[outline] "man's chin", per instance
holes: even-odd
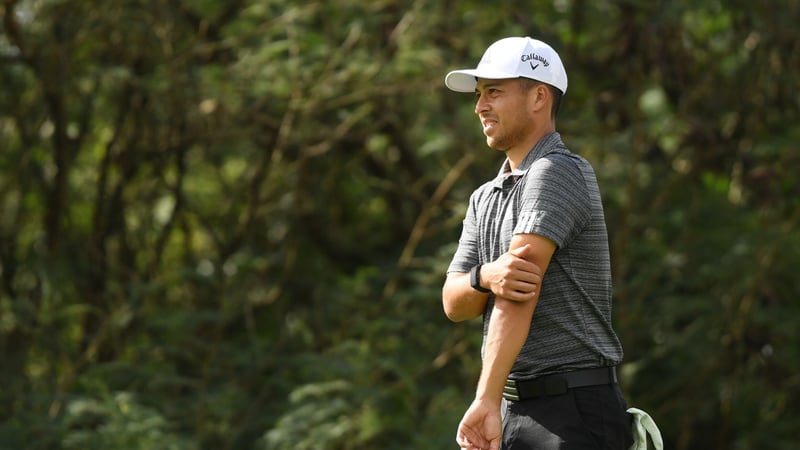
[[[487,146],[498,151],[505,152],[508,150],[498,142],[495,140],[489,137],[487,137],[486,142]]]

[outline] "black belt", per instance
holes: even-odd
[[[618,383],[615,367],[603,367],[605,368],[587,369],[543,376],[530,380],[516,380],[508,379],[505,384],[503,395],[506,400],[519,401],[542,396],[559,395],[566,393],[568,389],[572,388],[611,384]]]

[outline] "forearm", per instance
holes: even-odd
[[[476,398],[494,403],[499,403],[502,395],[504,385],[516,359],[526,340],[529,332],[532,318],[537,301],[518,302],[497,298],[494,304],[484,348],[483,366],[476,393]]]
[[[442,291],[443,307],[448,318],[454,322],[458,322],[480,316],[484,311],[488,298],[488,294],[482,293],[477,291],[471,287],[468,273],[452,273],[448,275]]]
[[[499,404],[502,394],[504,385],[518,355],[531,331],[531,325],[541,290],[542,278],[535,280],[536,288],[519,298],[508,298],[499,293],[495,300],[485,340],[483,366],[476,393],[476,399],[484,399],[488,402]],[[515,235],[510,243],[511,254],[516,254],[537,267],[541,274],[545,271],[555,250],[555,244],[547,238],[534,235]],[[511,294],[518,295],[516,291],[512,289]]]

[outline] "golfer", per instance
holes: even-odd
[[[569,82],[559,54],[548,44],[529,37],[507,37],[490,45],[475,69],[456,70],[446,74],[445,83],[450,90],[475,94],[475,109],[488,146],[505,156],[495,177],[476,189],[470,197],[462,233],[443,288],[443,306],[447,317],[456,322],[483,316],[482,368],[474,400],[459,423],[456,439],[461,449],[556,450],[627,450],[631,443],[631,418],[617,382],[616,367],[622,361],[623,350],[611,323],[612,285],[607,232],[597,179],[590,163],[567,148],[556,129],[556,117]]]

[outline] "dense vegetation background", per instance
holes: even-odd
[[[501,157],[486,147],[473,111],[473,97],[445,90],[442,77],[450,69],[474,65],[489,42],[510,35],[529,35],[547,40],[562,54],[571,82],[557,126],[568,145],[594,163],[603,192],[613,254],[616,328],[626,348],[622,385],[630,403],[654,415],[670,449],[794,449],[800,428],[800,232],[800,150],[800,1],[614,1],[562,0],[525,2],[354,0],[303,2],[287,0],[3,0],[0,9],[0,449],[453,449],[455,427],[471,397],[479,368],[479,323],[450,324],[441,312],[440,289],[472,188],[495,174]]]

